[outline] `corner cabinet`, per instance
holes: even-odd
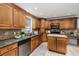
[[[0,27],[11,27],[13,25],[12,20],[13,20],[12,15],[13,17],[12,11],[13,13],[12,9],[14,9],[6,4],[1,4],[0,2]]]

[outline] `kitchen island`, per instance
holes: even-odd
[[[68,37],[66,35],[56,34],[49,34],[47,35],[48,39],[48,49],[52,51],[54,51],[65,54],[67,49],[67,45]]]

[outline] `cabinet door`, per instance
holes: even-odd
[[[76,23],[75,19],[61,19],[60,22],[60,28],[63,29],[75,29],[76,28],[75,24],[76,26],[75,21]]]
[[[18,28],[25,28],[26,24],[26,17],[24,13],[21,13],[23,12],[17,9],[14,9],[14,26]]]
[[[32,19],[32,28],[35,29],[36,27],[35,21],[36,23],[36,21],[33,17]]]
[[[45,28],[45,20],[43,19],[41,19],[41,28]]]
[[[31,51],[33,51],[36,47],[37,43],[36,45],[36,40],[34,36],[31,41]]]
[[[68,39],[64,38],[57,38],[57,51],[63,53],[67,52],[66,51],[67,42],[65,41]]]
[[[11,27],[13,25],[12,20],[13,19],[12,17],[13,15],[12,14],[13,10],[12,12],[12,7],[8,6],[10,5],[4,4],[0,4],[0,27]]]
[[[15,49],[3,54],[2,56],[18,56],[18,49],[17,48]]]
[[[51,50],[56,51],[56,38],[54,37],[50,37],[49,35],[48,40],[48,49]]]
[[[52,21],[48,20],[46,20],[45,27],[46,29],[50,29],[51,25],[50,27]]]
[[[42,33],[39,37],[39,44],[43,43],[42,42]]]
[[[31,51],[33,51],[35,46],[34,44],[35,44],[34,40],[32,38],[31,43]]]
[[[37,19],[36,22],[36,28],[40,28],[41,21]]]
[[[19,26],[23,28],[25,28],[26,24],[26,17],[24,13],[20,12],[19,15],[20,19],[19,20]]]
[[[47,34],[45,32],[43,35],[43,39],[42,40],[43,42],[47,42]]]
[[[19,27],[19,18],[20,20],[19,15],[19,10],[15,9],[13,9],[14,11],[14,27]]]

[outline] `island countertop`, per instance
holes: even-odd
[[[48,49],[52,51],[60,52],[61,53],[66,54],[68,41],[68,36],[67,35],[57,34],[49,34],[47,35],[48,37]]]
[[[49,34],[46,36],[50,36],[59,37],[68,38],[68,36],[67,35],[57,34]]]

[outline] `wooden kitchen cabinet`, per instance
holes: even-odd
[[[4,3],[0,4],[0,29],[16,29],[20,28],[18,29],[25,28],[25,26],[26,24],[25,25],[26,21],[25,23],[26,17],[26,16],[23,12],[23,11],[17,8],[13,7],[13,5],[11,4],[7,4]]]
[[[26,24],[26,15],[24,13],[20,12],[19,17],[20,17],[19,22],[19,27],[24,28],[25,28]]]
[[[77,27],[77,17],[72,17],[70,18],[64,18],[51,20],[51,23],[55,23],[55,22],[60,24],[60,29],[76,29]]]
[[[49,50],[57,51],[56,50],[56,38],[54,37],[49,37],[48,40],[48,46]]]
[[[3,56],[18,56],[18,52],[17,54],[18,50],[17,48],[15,49],[14,49],[2,55]]]
[[[38,36],[32,37],[31,42],[31,51],[32,51],[37,47],[39,46],[37,45],[40,45],[42,41],[41,40],[40,35],[36,35]]]
[[[51,28],[50,24],[51,26],[51,21],[50,20],[46,20],[45,27],[46,29],[50,29]]]
[[[68,19],[64,19],[60,20],[59,24],[60,22],[60,29],[75,29],[76,27],[76,22],[74,18],[70,18]]]
[[[47,38],[47,34],[45,33],[43,33],[42,40],[43,42],[47,42],[49,40]]]
[[[15,43],[1,48],[0,49],[0,56],[18,56],[18,45],[19,44]]]
[[[33,29],[37,29],[38,25],[37,22],[38,24],[38,19],[32,17],[32,27]]]
[[[42,26],[41,25],[40,26],[41,22],[40,20],[36,18],[32,18],[32,28],[34,29],[38,29]]]
[[[20,18],[19,15],[19,10],[17,9],[13,9],[14,13],[14,27],[18,27],[17,28],[20,26],[18,24],[20,23],[18,22]]]
[[[26,20],[25,22],[26,18],[25,14],[23,14],[20,10],[16,9],[14,9],[14,27],[19,28],[25,28],[26,24]]]
[[[31,40],[31,51],[33,51],[37,46],[37,40],[39,40],[35,37],[34,36]]]
[[[39,44],[43,43],[42,42],[42,35],[43,34],[39,35]]]
[[[32,39],[31,42],[31,50],[32,52],[35,48],[35,40]]]
[[[69,17],[67,18],[55,19],[46,20],[46,25],[47,23],[46,28],[50,28],[51,23],[59,23],[60,25],[60,29],[76,29],[77,27],[77,17]]]
[[[54,51],[59,52],[65,54],[66,53],[67,45],[67,40],[69,39],[62,37],[60,37],[48,36],[48,49]]]
[[[11,7],[6,4],[0,4],[0,27],[12,27],[13,23],[12,22],[13,20],[12,15],[13,17],[12,11],[13,13],[12,8],[13,7]]]
[[[41,28],[41,22],[38,18],[36,21],[36,28],[39,29]]]
[[[46,20],[45,19],[41,19],[41,28],[45,29],[45,22]]]
[[[79,47],[79,35],[77,35],[76,39],[77,37],[77,44]]]
[[[67,46],[66,48],[67,42],[68,41],[64,38],[60,37],[61,38],[57,38],[57,51],[61,52],[62,53],[66,53],[66,50]]]

